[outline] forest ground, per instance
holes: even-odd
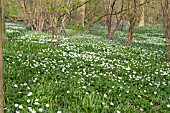
[[[99,26],[95,26],[89,33],[83,33],[83,29],[79,29],[72,27],[67,27],[67,30],[70,36],[64,37],[62,33],[58,35],[62,37],[61,43],[57,48],[55,45],[55,40],[53,40],[53,46],[50,45],[50,35],[47,33],[39,33],[26,30],[25,27],[19,24],[10,23],[6,23],[8,40],[3,43],[4,57],[4,109],[6,113],[12,113],[17,112],[24,113],[31,112],[60,113],[60,111],[63,113],[99,113],[150,112],[163,112],[167,113],[170,109],[170,66],[166,61],[166,45],[162,29],[160,25],[148,25],[144,27],[136,27],[136,31],[132,45],[128,46],[125,43],[127,35],[127,27],[122,31],[117,31],[113,40],[109,40],[106,38],[107,34],[107,30]]]

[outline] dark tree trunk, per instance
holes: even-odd
[[[166,39],[167,47],[166,46],[167,52],[167,60],[169,64],[170,62],[170,5],[168,0],[164,0],[161,2],[162,10],[162,16],[163,20],[162,18],[164,33],[164,35]]]
[[[112,22],[111,21],[110,16],[107,17],[107,21],[108,33],[108,39],[111,39],[112,35],[111,37],[111,26]]]
[[[133,36],[135,31],[135,27],[134,29],[137,17],[137,1],[135,0],[131,1],[133,0],[128,0],[128,15],[130,19],[129,22],[130,24],[128,32],[127,43],[129,46],[132,42]],[[130,8],[135,7],[132,9]]]
[[[128,35],[127,42],[129,46],[132,42],[133,37],[135,28],[134,29],[136,20],[135,16],[133,17],[131,17],[130,22],[130,24],[128,32]]]
[[[5,31],[4,16],[4,8],[3,10],[4,6],[3,3],[5,2],[2,0],[0,0],[0,113],[4,113],[3,108],[3,52],[2,45],[2,41],[6,35],[5,36]]]

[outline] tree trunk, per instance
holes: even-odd
[[[169,39],[167,41],[167,60],[169,64],[170,62],[170,36]]]
[[[77,9],[77,13],[76,22],[76,26],[79,26],[84,27],[85,11],[85,4],[83,5]],[[81,4],[87,1],[85,0],[79,0],[79,1]]]
[[[166,46],[167,52],[167,60],[169,64],[170,62],[170,17],[164,16],[164,20],[163,18],[164,22],[163,21],[164,30],[164,35],[166,39],[167,47]]]
[[[134,29],[137,17],[137,7],[136,0],[131,1],[133,0],[128,0],[128,13],[130,26],[129,27],[127,40],[127,44],[130,45],[132,42],[134,32],[135,28]],[[130,8],[135,7],[132,9]]]
[[[4,22],[4,18],[3,20],[4,16],[4,12],[3,14],[4,11],[3,6],[4,8],[3,4],[3,0],[0,0],[0,113],[1,113],[5,112],[3,110],[3,54],[2,50],[3,52],[2,47],[2,40],[3,40],[5,35],[5,31],[4,26],[5,28],[4,24],[5,26]]]
[[[3,113],[3,58],[2,45],[2,39],[0,41],[0,113]],[[2,38],[2,36],[0,37]]]
[[[3,26],[1,28],[2,32],[1,36],[2,34],[2,40],[7,40],[7,38],[5,32],[5,20],[3,16],[4,14],[3,6],[4,8],[3,4],[3,0],[1,0],[0,7],[1,7],[0,14],[1,12],[0,17],[1,15],[0,20],[0,26]]]
[[[142,11],[140,18],[139,25],[140,26],[144,26],[145,24],[145,5],[143,5],[141,9]],[[141,3],[142,5],[144,2],[144,0],[142,0]]]
[[[135,28],[134,29],[136,20],[135,16],[133,17],[131,17],[130,22],[130,24],[128,32],[128,37],[127,42],[129,46],[132,42],[134,32]]]
[[[109,39],[111,39],[112,35],[111,37],[111,29],[112,21],[112,17],[111,16],[113,15],[110,15],[111,11],[111,1],[109,0],[104,0],[105,11],[107,15],[106,19],[106,23],[108,31],[107,30],[108,34],[107,32],[108,38]]]
[[[111,39],[112,35],[111,34],[111,26],[112,22],[111,21],[110,16],[107,16],[107,20],[106,23],[107,21],[108,33],[108,39]]]
[[[170,62],[170,5],[168,1],[169,0],[164,0],[164,2],[163,0],[161,4],[162,6],[162,16],[163,20],[162,18],[164,33],[164,35],[166,39],[167,45],[167,49],[166,47],[167,51],[167,60],[169,64]]]

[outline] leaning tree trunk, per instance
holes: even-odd
[[[3,37],[7,36],[5,34],[5,29],[3,28],[5,28],[4,24],[5,26],[4,22],[4,18],[3,20],[4,16],[4,11],[3,6],[4,8],[3,4],[3,0],[0,0],[0,113],[3,113],[3,56],[2,47],[2,43]]]

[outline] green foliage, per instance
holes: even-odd
[[[16,4],[17,3],[13,2],[5,1],[5,15],[16,15],[14,16],[18,15],[18,14],[20,10]]]
[[[69,7],[68,6],[64,6],[61,8],[60,9],[61,12],[65,12]]]
[[[49,45],[50,41],[48,34],[41,34],[33,32],[25,32],[25,34],[18,36],[13,35],[13,40],[4,43],[3,47],[4,49],[4,112],[11,113],[18,111],[25,113],[30,112],[34,110],[38,112],[57,113],[58,111],[62,111],[62,113],[72,112],[73,113],[81,112],[88,113],[100,113],[105,112],[109,113],[116,112],[167,112],[170,110],[169,106],[170,102],[169,92],[170,70],[169,66],[166,62],[166,52],[163,38],[158,38],[157,42],[150,37],[150,41],[135,39],[132,46],[126,46],[120,43],[118,39],[125,39],[126,33],[120,31],[116,33],[117,39],[111,41],[103,38],[100,36],[89,34],[78,34],[63,38],[61,43],[58,48]],[[79,30],[76,28],[71,28],[76,32]],[[98,34],[97,30],[92,34]],[[54,39],[52,43],[56,43]],[[98,26],[97,28],[102,31]]]
[[[77,6],[81,5],[81,2],[77,1],[75,1],[74,3],[73,1],[73,6]]]
[[[51,7],[53,6],[49,7],[48,6],[48,11],[55,11],[55,7]]]

